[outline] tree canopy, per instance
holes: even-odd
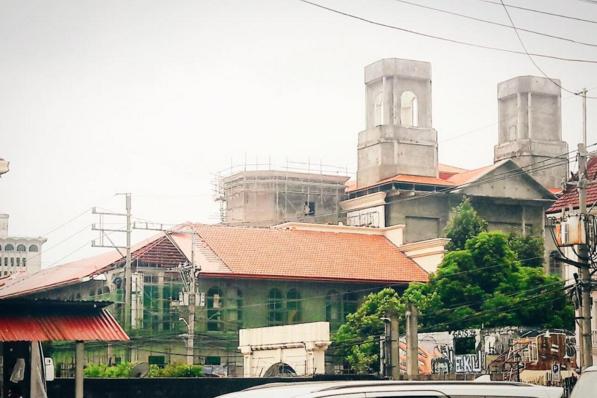
[[[451,239],[446,248],[448,250],[458,250],[463,249],[467,240],[477,235],[481,232],[487,231],[488,224],[484,219],[479,216],[477,212],[473,207],[468,198],[465,198],[462,202],[451,211],[447,225],[444,230],[444,235]]]
[[[574,329],[574,310],[564,292],[564,283],[558,276],[545,274],[542,269],[543,241],[539,238],[526,238],[518,235],[499,232],[487,232],[487,222],[478,215],[466,198],[452,213],[446,232],[455,242],[445,255],[436,273],[431,275],[428,283],[411,283],[401,296],[393,289],[387,288],[368,296],[354,314],[349,314],[334,338],[336,347],[356,371],[375,371],[378,367],[378,338],[383,332],[383,322],[380,318],[392,313],[402,314],[407,302],[415,303],[419,310],[420,331],[439,331],[498,326],[528,326],[542,328],[561,328]]]

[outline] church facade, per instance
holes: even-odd
[[[548,79],[531,76],[518,77],[498,84],[498,142],[495,148],[494,163],[473,171],[438,163],[438,134],[432,124],[432,88],[431,65],[426,62],[397,59],[383,59],[365,67],[366,115],[366,129],[358,134],[358,166],[356,184],[347,190],[346,199],[340,203],[349,225],[383,227],[401,224],[406,225],[406,243],[441,237],[448,220],[450,210],[468,196],[480,215],[488,221],[491,230],[544,236],[544,213],[555,199],[555,194],[568,172],[568,146],[561,137],[560,88]],[[546,259],[552,246],[551,239],[546,239]]]

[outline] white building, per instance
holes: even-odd
[[[42,237],[22,237],[8,236],[8,226],[9,214],[0,214],[0,277],[4,277],[17,272],[26,272],[30,273],[35,272],[41,269],[41,264],[42,246],[47,240]]]

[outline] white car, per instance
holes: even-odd
[[[561,398],[563,394],[563,389],[559,387],[548,387],[538,386],[522,383],[500,382],[460,382],[422,381],[418,382],[398,381],[335,381],[331,382],[297,382],[268,384],[251,388],[235,393],[223,395],[220,398],[321,398],[325,397],[342,398],[366,398],[371,397],[382,398],[391,398],[395,397],[404,398]]]
[[[597,396],[597,366],[591,366],[583,371],[578,381],[574,387],[570,398],[593,398]]]

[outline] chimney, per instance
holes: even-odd
[[[0,238],[7,238],[8,236],[8,227],[9,215],[7,214],[0,214]]]

